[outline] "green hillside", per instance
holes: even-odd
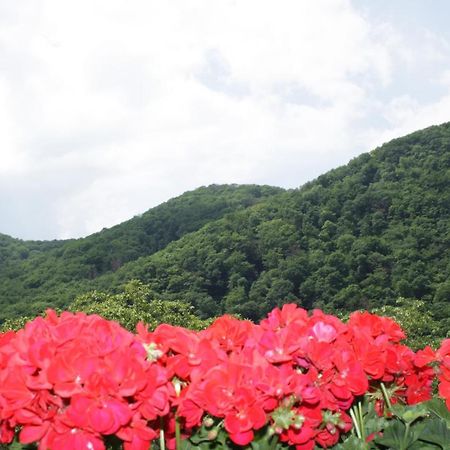
[[[373,151],[355,158],[347,165],[331,171],[295,190],[285,191],[275,188],[251,186],[213,186],[188,193],[118,226],[79,240],[44,242],[23,242],[0,235],[0,297],[2,304],[2,317],[33,313],[49,305],[65,306],[79,293],[94,289],[119,292],[124,282],[136,278],[149,285],[152,297],[163,300],[180,300],[193,304],[198,315],[205,317],[231,311],[256,320],[283,301],[295,301],[308,308],[351,310],[393,304],[399,297],[421,299],[444,320],[449,319],[450,273],[450,123],[426,129],[392,141]]]
[[[216,220],[231,212],[248,207],[271,195],[282,191],[283,189],[265,186],[212,185],[200,188],[182,195],[152,209],[140,216],[111,228],[81,239],[61,241],[23,241],[0,234],[0,318],[35,313],[49,306],[65,306],[78,294],[90,289],[95,279],[103,274],[116,271],[119,267],[144,255],[151,255],[186,234],[197,230],[210,221]]]
[[[344,309],[369,308],[392,303],[399,297],[423,299],[448,318],[450,258],[450,124],[427,129],[393,141],[372,152],[357,157],[347,165],[329,172],[299,189],[280,193],[250,208],[225,216],[167,246],[164,250],[126,265],[111,276],[100,277],[95,284],[104,290],[119,285],[132,278],[138,278],[149,284],[158,298],[184,300],[194,304],[199,314],[204,316],[233,311],[256,320],[282,301],[296,301],[308,308]]]

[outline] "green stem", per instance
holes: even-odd
[[[160,448],[161,450],[165,450],[165,443],[164,426],[163,420],[161,417],[160,422],[160,428],[161,426],[160,433]]]
[[[365,430],[363,413],[362,410],[362,404],[360,400],[358,403],[358,415],[360,423],[361,440],[362,439],[365,443],[366,439]]]
[[[277,446],[279,440],[277,435],[273,435],[271,439],[269,450],[276,450]]]
[[[165,442],[164,431],[162,428],[160,431],[160,448],[161,450],[165,450]]]
[[[407,450],[408,435],[409,433],[410,423],[406,423],[405,426],[405,430],[403,439],[402,448],[401,450]]]
[[[392,406],[389,395],[385,386],[383,382],[380,383],[380,384],[384,399],[387,406],[390,411],[392,408]]]
[[[354,427],[356,431],[357,437],[362,440],[362,436],[361,431],[359,426],[359,422],[356,415],[354,411],[354,405],[350,410],[350,415],[354,424]]]
[[[181,450],[181,435],[180,424],[178,416],[176,416],[175,423],[175,430],[176,446],[176,450]]]

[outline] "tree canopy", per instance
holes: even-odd
[[[147,285],[153,301],[169,302],[174,301],[193,306],[196,316],[206,318],[229,312],[257,321],[275,306],[288,302],[295,302],[308,309],[315,308],[348,311],[361,308],[395,307],[400,296],[407,301],[420,300],[433,319],[449,324],[450,267],[450,123],[426,129],[392,141],[351,161],[345,166],[329,171],[298,189],[284,190],[262,186],[212,186],[188,193],[118,226],[79,240],[44,242],[24,242],[0,235],[0,294],[3,318],[39,312],[49,306],[66,307],[80,294],[95,290],[111,295],[119,294],[124,284],[135,278]]]

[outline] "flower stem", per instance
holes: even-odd
[[[165,442],[164,431],[162,428],[160,431],[160,448],[161,450],[165,450]]]
[[[362,409],[362,404],[360,400],[358,403],[358,413],[359,423],[361,436],[360,440],[361,438],[365,443],[366,439],[364,423],[364,419]]]
[[[407,448],[406,444],[408,440],[408,436],[410,427],[410,423],[406,423],[405,426],[405,430],[403,439],[403,443],[404,447],[402,445],[402,450],[407,450]]]
[[[350,415],[352,419],[357,436],[360,439],[362,439],[362,436],[361,431],[359,426],[359,422],[356,415],[354,409],[354,405],[350,410]]]
[[[383,382],[380,383],[380,384],[384,399],[387,406],[390,411],[392,409],[392,405],[390,399],[390,397],[385,386]]]
[[[277,435],[273,435],[271,439],[269,450],[276,450],[278,442],[278,437]]]
[[[178,416],[176,416],[175,423],[175,430],[176,446],[176,450],[181,450],[181,437],[180,424]]]
[[[160,422],[160,427],[161,425],[160,434],[160,448],[161,450],[165,450],[165,443],[164,426],[163,420],[161,417]]]

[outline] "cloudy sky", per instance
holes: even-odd
[[[24,239],[47,239],[81,237],[125,220],[187,190],[213,183],[254,183],[295,187],[390,139],[430,125],[450,121],[450,3],[446,0],[423,1],[415,0],[164,0],[77,0],[0,0],[0,232]]]

